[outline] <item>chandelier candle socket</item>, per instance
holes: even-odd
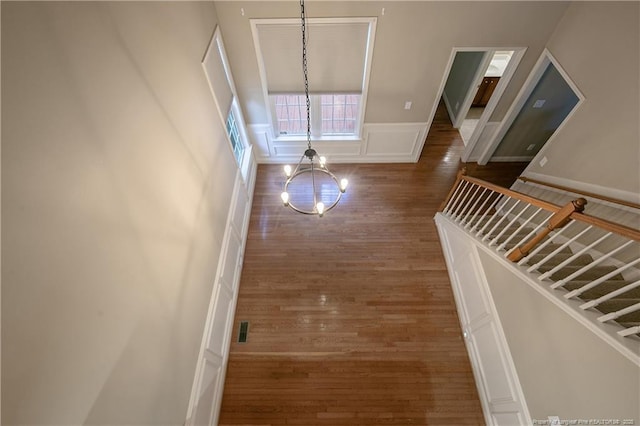
[[[306,41],[306,16],[304,6],[304,0],[301,0],[302,59],[306,101],[307,125],[306,137],[307,141],[307,148],[293,171],[290,165],[283,166],[286,178],[281,198],[284,206],[289,207],[295,211],[300,213],[322,217],[324,213],[335,207],[340,200],[348,185],[348,180],[344,178],[340,180],[328,170],[325,156],[319,156],[316,150],[312,148],[311,139],[310,102],[308,80]]]
[[[335,207],[348,186],[348,180],[344,178],[339,180],[335,175],[328,170],[324,157],[319,157],[316,151],[312,148],[308,148],[301,157],[294,171],[290,165],[283,166],[286,179],[281,197],[283,204],[300,213],[320,216]],[[290,194],[291,189],[298,195],[294,203]]]

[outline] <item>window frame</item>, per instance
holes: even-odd
[[[322,141],[341,140],[339,141],[361,140],[364,124],[364,119],[366,108],[376,30],[377,17],[350,17],[348,18],[307,18],[308,25],[336,24],[350,24],[367,23],[368,27],[366,50],[364,54],[364,66],[361,91],[357,93],[360,97],[355,129],[353,134],[330,134],[324,135],[313,131],[314,128],[322,128],[314,125],[312,116],[312,139]],[[280,19],[251,19],[250,21],[257,58],[258,66],[266,109],[267,120],[271,127],[271,138],[276,141],[297,141],[306,140],[306,135],[280,135],[278,129],[275,103],[271,96],[285,93],[270,93],[269,90],[263,56],[261,48],[258,27],[265,25],[300,25],[298,18],[284,18]],[[345,94],[337,92],[327,92],[323,93],[310,93],[311,96],[322,94]],[[314,100],[310,108],[314,109]],[[320,108],[318,99],[316,108]]]
[[[317,94],[310,94],[310,106],[311,138],[317,140],[333,140],[358,139],[360,135],[358,126],[361,121],[362,107],[362,95],[359,93],[319,93]],[[358,95],[357,111],[354,120],[354,132],[323,132],[323,120],[322,96],[330,96],[341,95]],[[269,95],[269,100],[271,115],[273,118],[273,131],[276,139],[297,139],[306,138],[306,100],[301,112],[302,116],[303,132],[299,133],[281,134],[279,130],[279,121],[277,111],[276,96],[297,96],[304,98],[304,93],[289,93],[287,94],[273,94]]]
[[[232,76],[221,33],[220,26],[217,26],[212,37],[202,62],[203,67],[218,113],[229,147],[244,180],[247,178],[249,171],[249,163],[248,159],[251,155],[247,155],[251,150],[251,146],[247,137],[245,121],[240,107],[234,81]],[[205,64],[207,60],[208,56],[213,54],[219,54],[224,69],[224,73],[231,93],[231,103],[228,112],[223,111],[224,108],[220,105],[211,80],[216,77],[210,75]],[[237,131],[236,134],[241,149],[237,149],[237,145],[233,140],[227,125],[227,121],[231,115],[233,117],[235,126]]]

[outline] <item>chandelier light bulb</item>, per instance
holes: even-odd
[[[281,198],[283,202],[284,206],[288,206],[289,204],[289,195],[287,191],[281,193]]]
[[[340,189],[343,194],[345,192],[348,185],[348,181],[346,178],[342,178],[340,182]]]
[[[324,168],[326,161],[326,157],[322,156],[319,157],[319,162],[322,168],[323,166]]]
[[[323,202],[318,202],[316,205],[316,209],[318,213],[318,214],[321,218],[324,212],[325,206]]]
[[[286,176],[289,177],[291,176],[292,169],[290,165],[285,165],[284,167],[284,171]]]

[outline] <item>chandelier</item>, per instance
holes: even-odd
[[[286,178],[281,198],[283,203],[295,211],[303,214],[323,216],[324,213],[335,207],[340,200],[342,195],[346,190],[348,183],[347,179],[338,179],[334,174],[330,172],[326,164],[326,158],[318,154],[316,150],[312,148],[311,139],[310,102],[308,82],[306,32],[306,18],[304,4],[304,0],[300,0],[301,11],[302,59],[306,104],[306,120],[307,126],[306,133],[307,147],[294,170],[290,165],[283,166]]]

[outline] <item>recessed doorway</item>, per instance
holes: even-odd
[[[490,56],[491,52],[486,52],[491,59],[482,77],[476,87],[476,91],[470,106],[459,128],[460,133],[465,145],[472,139],[475,130],[498,84],[509,64],[513,55],[514,51],[509,50],[503,51],[494,51],[492,56]]]
[[[486,47],[482,48],[454,48],[450,60],[443,84],[442,97],[453,125],[460,133],[465,146],[461,159],[466,162],[481,138],[489,120],[499,100],[509,83],[520,61],[524,55],[526,48],[516,47]]]

